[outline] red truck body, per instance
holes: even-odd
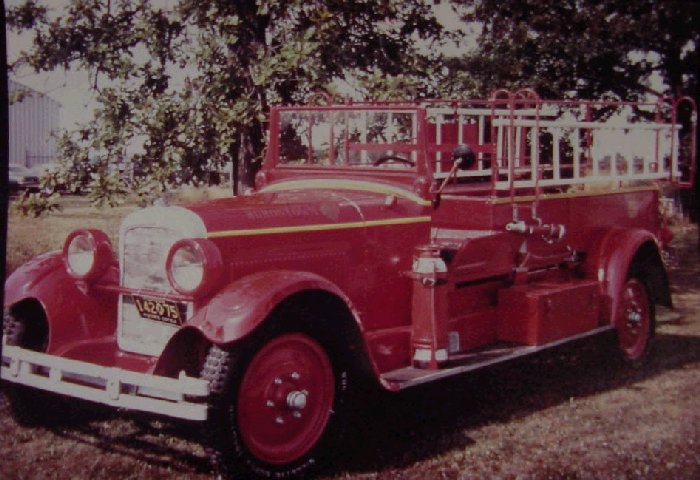
[[[622,357],[635,364],[645,358],[653,332],[654,304],[671,306],[659,212],[659,185],[687,186],[694,173],[695,105],[688,99],[650,104],[542,101],[529,91],[496,93],[491,100],[328,104],[271,109],[268,153],[253,194],[175,207],[152,207],[124,219],[118,249],[99,231],[79,230],[68,237],[64,251],[41,256],[16,270],[6,283],[6,312],[2,377],[9,382],[113,405],[205,422],[206,428],[228,432],[228,442],[214,441],[215,460],[226,465],[233,458],[255,474],[297,475],[314,464],[341,411],[350,379],[365,375],[393,391],[482,367],[602,332],[617,332]],[[654,120],[630,122],[625,116],[636,110]],[[234,405],[237,413],[223,421],[220,413]]]

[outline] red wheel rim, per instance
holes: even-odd
[[[618,325],[620,347],[625,356],[631,360],[636,360],[642,357],[646,349],[650,333],[650,306],[646,288],[639,280],[631,279],[624,286],[621,294]]]
[[[285,334],[269,342],[255,355],[242,380],[238,396],[238,424],[242,440],[250,452],[259,460],[274,464],[291,463],[301,458],[313,448],[321,437],[328,423],[334,399],[334,375],[328,356],[317,342],[304,334]]]

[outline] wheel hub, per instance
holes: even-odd
[[[308,392],[304,390],[300,391],[296,390],[288,393],[286,400],[288,407],[294,410],[301,410],[305,408],[307,403]]]
[[[642,321],[642,314],[638,310],[634,309],[628,309],[627,314],[627,326],[631,329],[635,329],[639,327]]]

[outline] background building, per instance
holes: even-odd
[[[59,129],[60,111],[60,103],[39,92],[12,80],[8,80],[8,85],[10,102],[8,115],[9,131],[9,163],[23,165],[31,168],[43,164],[53,162],[56,155],[56,140],[51,134]],[[20,101],[15,100],[18,94],[22,97]]]

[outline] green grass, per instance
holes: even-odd
[[[118,231],[122,219],[138,207],[132,205],[103,209],[95,209],[90,206],[88,201],[84,199],[69,198],[64,205],[61,212],[49,214],[38,218],[24,217],[10,209],[8,217],[6,262],[6,270],[7,276],[23,263],[42,253],[62,248],[66,236],[72,231],[79,228],[96,228],[106,232],[115,246],[118,244]]]
[[[6,264],[6,276],[25,262],[42,253],[62,248],[66,236],[72,231],[79,228],[93,228],[103,230],[110,238],[115,249],[117,248],[119,227],[124,217],[139,208],[134,201],[128,201],[120,207],[97,209],[92,207],[87,197],[71,196],[63,196],[61,200],[62,211],[45,215],[39,218],[23,217],[11,208],[8,217]],[[224,187],[200,189],[184,187],[168,198],[172,204],[184,204],[196,201],[230,196],[229,190]]]

